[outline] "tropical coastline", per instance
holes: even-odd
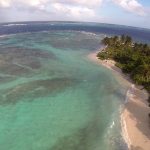
[[[88,58],[98,64],[103,65],[121,75],[129,82],[132,87],[133,91],[132,96],[128,100],[126,104],[126,109],[121,118],[122,122],[122,128],[124,140],[125,140],[129,148],[129,149],[134,150],[136,149],[141,150],[149,150],[150,144],[150,136],[149,119],[148,115],[149,113],[149,109],[147,100],[149,96],[148,92],[145,89],[141,90],[142,86],[135,85],[131,79],[130,78],[128,74],[123,74],[121,69],[115,66],[115,62],[111,60],[107,61],[103,61],[99,59],[98,58],[97,56],[98,52],[102,50],[102,49],[98,51],[88,55]]]
[[[103,65],[100,65],[87,58],[87,55],[95,51],[100,51],[100,42],[105,37],[110,37],[115,34],[120,35],[125,33],[133,37],[136,42],[145,42],[149,43],[150,36],[150,31],[140,30],[135,28],[107,25],[76,24],[62,23],[44,23],[28,23],[24,26],[7,26],[1,26],[0,31],[1,36],[0,39],[1,63],[0,68],[1,72],[0,77],[0,89],[1,93],[0,98],[0,111],[1,124],[0,131],[0,141],[1,149],[8,150],[12,149],[19,150],[28,149],[43,150],[48,149],[52,150],[61,148],[67,150],[73,149],[84,150],[82,149],[91,150],[101,149],[112,150],[128,150],[127,144],[133,148],[133,143],[129,137],[126,126],[130,125],[125,121],[127,112],[123,113],[127,104],[126,101],[130,99],[134,87],[133,83],[127,83],[120,69],[116,67],[113,60],[118,61],[112,57],[111,47],[107,54],[107,49],[102,53],[106,58],[108,62],[102,61]],[[129,76],[126,74],[126,79],[130,80]],[[118,50],[125,51],[119,47]],[[135,150],[139,150],[137,145]],[[94,59],[97,57],[95,53]],[[104,49],[103,44],[101,49]],[[97,59],[98,63],[101,60]]]

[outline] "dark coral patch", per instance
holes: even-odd
[[[39,80],[38,80],[26,83],[20,84],[14,87],[9,89],[3,90],[0,91],[6,97],[2,100],[3,102],[3,104],[10,103],[15,103],[20,100],[26,98],[31,98],[29,99],[33,100],[38,97],[46,97],[51,94],[59,92],[70,86],[72,86],[78,83],[78,81],[74,79],[62,78],[53,78],[55,79]]]
[[[0,51],[0,73],[2,73],[10,75],[14,75],[18,76],[32,73],[32,69],[39,69],[42,67],[41,64],[41,60],[44,61],[51,59],[55,59],[56,58],[54,54],[51,52],[46,51],[38,49],[30,49],[22,47],[10,47],[5,49],[1,48]]]

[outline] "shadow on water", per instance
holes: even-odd
[[[5,95],[3,99],[1,99],[1,104],[14,103],[15,103],[20,100],[26,98],[31,99],[29,100],[34,100],[35,98],[44,97],[45,97],[53,93],[55,93],[59,92],[67,87],[72,86],[80,82],[74,79],[62,78],[53,78],[55,79],[38,80],[26,83],[20,84],[9,89],[3,90],[1,90],[1,94]]]
[[[0,78],[0,82],[1,84],[6,83],[12,81],[16,79],[15,77],[7,76],[3,76],[1,77]]]
[[[42,67],[41,64],[40,60],[44,60],[44,61],[52,59],[56,59],[55,55],[51,52],[44,51],[39,49],[30,49],[22,47],[11,47],[7,48],[1,48],[0,51],[0,73],[4,73],[5,74],[18,76],[25,75],[31,73],[35,69],[39,69]]]
[[[100,120],[99,115],[95,116],[94,116],[92,121],[88,123],[85,127],[75,132],[75,133],[65,137],[60,138],[55,144],[52,148],[46,149],[49,150],[92,150],[101,150],[105,149],[110,150],[127,150],[127,148],[125,144],[123,145],[122,143],[122,146],[119,142],[115,141],[111,144],[110,141],[112,139],[105,139],[104,136],[106,134],[104,129],[104,125],[101,122],[101,118]],[[114,142],[115,142],[115,144],[114,146]]]
[[[138,146],[137,147],[131,146],[131,150],[144,150],[144,149]]]
[[[101,135],[103,131],[101,129],[102,127],[100,126],[99,119],[94,118],[96,119],[94,120],[85,127],[79,130],[75,133],[65,137],[59,139],[52,148],[46,149],[49,150],[86,150],[95,149],[95,145],[96,146],[98,145],[98,141],[100,141],[100,135]]]

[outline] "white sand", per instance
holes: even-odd
[[[130,99],[127,103],[127,108],[122,117],[124,123],[123,126],[124,127],[123,131],[126,132],[124,137],[126,142],[127,142],[129,149],[134,150],[150,150],[150,119],[148,116],[148,115],[150,112],[150,107],[148,107],[148,103],[147,100],[149,96],[148,92],[145,89],[141,90],[142,86],[138,86],[133,84],[132,80],[130,78],[126,78],[126,77],[130,75],[125,75],[125,77],[128,82],[131,83],[134,91],[131,98]],[[115,66],[113,61],[103,61],[98,59],[97,54],[99,52],[96,52],[89,55],[88,56],[89,59],[101,65],[103,65],[120,73],[121,75],[122,73],[121,69]]]

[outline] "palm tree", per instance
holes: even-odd
[[[146,75],[147,79],[148,82],[150,78],[150,68],[149,68]]]
[[[149,49],[149,47],[147,43],[145,44],[144,44],[143,48],[145,49]]]
[[[144,44],[143,48],[143,52],[147,54],[148,54],[149,47],[147,43],[145,44]]]
[[[129,36],[126,37],[125,45],[129,45],[127,46],[132,45],[133,41],[131,37]]]
[[[123,34],[121,37],[121,43],[124,43],[126,40],[126,36]]]
[[[150,66],[148,62],[149,62],[147,58],[145,56],[144,59],[142,58],[143,67],[146,73],[147,83],[149,81],[150,77]]]
[[[117,35],[112,39],[114,40],[114,44],[116,44],[118,42],[119,38],[119,36]]]

